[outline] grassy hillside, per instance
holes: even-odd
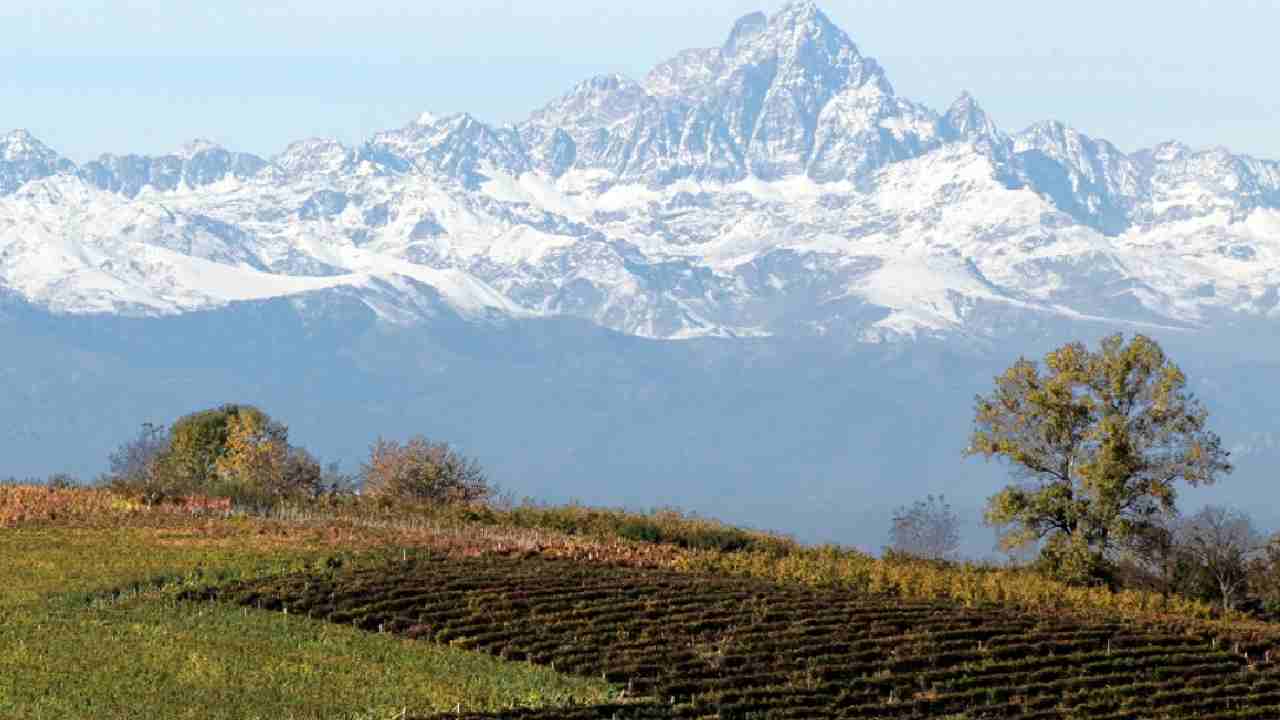
[[[487,655],[334,625],[294,614],[249,611],[227,605],[180,601],[168,590],[194,581],[257,577],[367,559],[378,539],[242,518],[210,518],[176,513],[128,512],[99,494],[59,493],[40,499],[43,490],[9,489],[0,509],[0,718],[390,718],[404,711],[494,710],[515,705],[604,701],[611,693],[602,680],[567,676],[536,665],[503,662]],[[21,516],[13,497],[27,494]]]
[[[199,506],[148,509],[106,492],[13,486],[0,489],[0,718],[386,718],[410,716],[569,717],[1269,718],[1280,718],[1280,666],[1271,663],[1280,628],[1148,594],[1069,589],[1018,570],[886,561],[839,549],[802,547],[788,540],[670,513],[640,515],[576,508],[409,510],[363,502],[286,509],[271,517],[245,517]]]

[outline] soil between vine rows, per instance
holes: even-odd
[[[478,650],[511,660],[544,664],[566,673],[605,678],[625,689],[617,702],[602,706],[511,710],[498,715],[443,715],[438,717],[596,720],[600,718],[1004,718],[1022,720],[1151,718],[1280,719],[1280,666],[1257,664],[1201,638],[1112,623],[1041,617],[998,608],[967,609],[944,603],[908,602],[743,579],[545,559],[425,557],[324,575],[295,575],[207,590],[195,596],[291,613]]]

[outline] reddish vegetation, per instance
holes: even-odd
[[[205,544],[232,537],[256,536],[259,542],[317,549],[366,549],[380,547],[422,548],[456,557],[495,555],[511,557],[542,556],[606,563],[656,567],[674,564],[682,551],[672,546],[577,536],[549,530],[470,523],[449,517],[319,509],[303,511],[282,511],[266,517],[233,515],[230,499],[191,496],[151,507],[102,489],[60,489],[29,485],[0,486],[0,527],[121,527],[165,527],[166,542]]]
[[[91,521],[110,516],[117,516],[125,512],[124,500],[108,492],[76,489],[57,489],[38,486],[1,486],[0,491],[0,527],[8,527],[55,522],[69,523]]]
[[[34,526],[48,524],[71,525],[97,525],[128,519],[145,522],[149,519],[169,522],[186,517],[230,513],[231,505],[230,499],[199,496],[188,496],[163,505],[147,506],[107,490],[78,488],[60,488],[31,485],[0,486],[0,527]]]

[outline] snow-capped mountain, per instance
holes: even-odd
[[[514,126],[491,126],[467,114],[422,117],[351,148],[325,138],[298,141],[270,160],[197,141],[170,156],[110,156],[77,167],[21,130],[0,138],[0,289],[63,314],[170,315],[268,297],[307,298],[326,291],[351,294],[397,325],[419,323],[444,306],[469,318],[568,315],[628,334],[658,338],[807,334],[873,341],[928,335],[989,336],[1056,317],[1185,329],[1280,319],[1280,163],[1169,143],[1130,154],[1054,121],[1007,135],[968,93],[941,114],[897,95],[884,70],[812,4],[801,0],[768,17],[758,13],[739,19],[722,45],[682,52],[637,81],[613,74],[587,79]]]

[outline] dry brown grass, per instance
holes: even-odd
[[[94,523],[129,517],[139,509],[127,500],[105,490],[81,489],[65,489],[27,485],[0,485],[0,527],[28,526],[51,523],[73,524]]]
[[[453,556],[470,557],[486,554],[511,555],[536,555],[645,566],[672,566],[681,550],[671,546],[623,540],[571,535],[551,530],[469,523],[452,516],[373,514],[334,508],[286,509],[263,516],[231,513],[228,502],[197,497],[151,507],[104,489],[81,488],[59,489],[30,485],[0,486],[0,528],[95,528],[128,527],[148,535],[149,541],[159,545],[217,548],[244,547],[247,542],[257,549],[330,550],[357,551],[384,548],[428,549]]]

